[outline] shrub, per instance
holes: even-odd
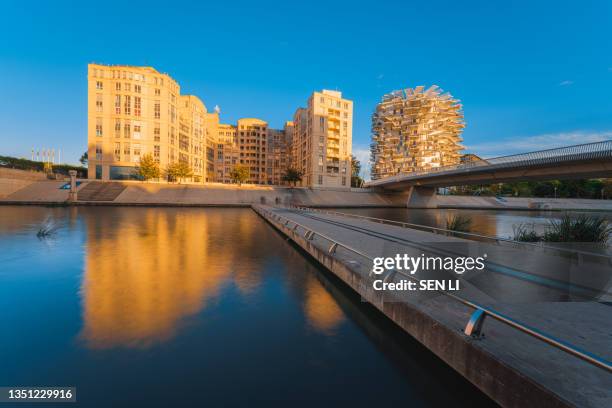
[[[543,240],[547,242],[586,242],[607,243],[612,232],[612,226],[608,224],[605,218],[597,216],[588,216],[583,214],[573,219],[569,214],[565,214],[561,219],[550,220],[546,231],[543,236]]]
[[[240,165],[237,165],[231,170],[230,174],[230,178],[231,178],[233,182],[238,183],[239,186],[244,182],[248,180],[250,176],[250,172],[248,168],[244,166]]]
[[[462,215],[452,215],[446,219],[446,229],[451,231],[464,232],[469,232],[471,228],[472,220],[470,217]]]
[[[513,227],[513,238],[515,241],[526,242],[538,242],[542,240],[542,237],[537,234],[534,228],[534,225],[532,224],[529,226],[525,224],[519,224]]]

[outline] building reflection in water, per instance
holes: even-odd
[[[144,347],[172,338],[184,318],[199,312],[219,294],[224,285],[232,283],[243,293],[255,291],[261,280],[261,265],[256,264],[264,257],[251,256],[262,252],[262,240],[257,238],[258,220],[251,212],[242,210],[152,209],[110,209],[102,215],[99,208],[95,214],[85,214],[87,234],[85,270],[81,288],[84,325],[81,336],[90,348]]]
[[[313,328],[328,335],[335,328],[341,324],[345,318],[345,314],[340,307],[337,302],[322,284],[314,277],[311,274],[306,281],[304,308],[307,321]]]

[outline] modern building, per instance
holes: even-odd
[[[254,118],[239,119],[235,125],[220,123],[219,109],[209,113],[204,103],[197,96],[180,94],[180,85],[169,76],[149,67],[88,64],[88,136],[89,178],[104,180],[138,179],[137,169],[143,156],[149,153],[164,171],[170,164],[180,162],[187,163],[194,174],[187,181],[196,183],[209,182],[232,183],[231,172],[238,164],[249,169],[250,177],[245,183],[275,185],[287,184],[282,180],[287,168],[294,167],[303,172],[302,186],[350,188],[350,161],[352,134],[352,102],[342,98],[341,92],[325,90],[313,93],[309,99],[307,108],[299,108],[294,116],[295,122],[287,121],[282,129],[271,129],[266,121]]]
[[[465,126],[461,104],[448,93],[444,93],[435,85],[427,89],[422,86],[393,92],[383,96],[382,101],[378,104],[372,117],[372,129],[373,139],[371,147],[372,172],[371,176],[373,180],[400,174],[420,171],[442,166],[460,163],[460,152],[463,148],[461,134]]]
[[[290,166],[291,162],[291,147],[293,131],[293,122],[287,121],[284,126],[283,130],[272,129],[268,129],[267,179],[268,184],[277,185],[287,184],[283,181],[283,177],[286,171]]]
[[[204,127],[205,123],[206,107],[197,97],[185,95],[181,97],[179,84],[166,74],[161,73],[150,67],[139,67],[120,65],[112,66],[96,64],[88,64],[88,137],[89,179],[115,180],[136,178],[136,169],[145,154],[151,154],[163,170],[171,163],[182,161],[189,163],[195,173],[191,181],[202,182],[207,180],[206,149],[208,141]]]
[[[352,125],[353,105],[352,101],[342,98],[342,94],[338,91],[323,90],[319,92],[314,92],[308,100],[307,108],[297,108],[293,119],[294,129],[292,144],[292,166],[303,173],[302,186],[313,187],[323,187],[350,188],[352,139]]]

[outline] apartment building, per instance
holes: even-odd
[[[268,184],[277,185],[287,184],[283,180],[283,176],[291,164],[291,147],[293,132],[293,122],[287,121],[282,130],[276,129],[268,129],[267,182]]]
[[[161,73],[150,67],[139,67],[120,65],[111,66],[96,64],[88,64],[88,138],[89,178],[107,180],[135,179],[137,167],[143,154],[151,154],[162,169],[179,160],[189,163],[195,173],[191,181],[200,182],[206,181],[209,168],[206,164],[205,149],[207,142],[204,127],[205,105],[195,96],[180,96],[180,85],[166,74]]]
[[[352,125],[353,105],[352,101],[342,98],[342,94],[338,91],[323,90],[319,92],[314,92],[308,100],[307,107],[297,109],[293,118],[294,130],[292,144],[292,165],[303,173],[302,186],[313,187],[323,187],[350,188],[352,139]]]
[[[371,175],[373,180],[400,174],[431,169],[437,167],[458,164],[460,160],[460,152],[463,148],[461,134],[465,126],[461,104],[448,93],[445,93],[435,85],[427,89],[423,86],[397,91],[384,95],[372,116],[372,128],[373,140],[371,145],[372,171]]]
[[[215,162],[215,182],[230,183],[232,182],[230,174],[233,169],[240,161],[240,153],[237,136],[237,130],[236,126],[227,124],[219,124],[218,126],[216,155]]]
[[[341,92],[325,90],[311,94],[306,108],[298,108],[292,121],[287,121],[282,129],[271,129],[266,121],[255,118],[242,118],[234,125],[220,123],[219,110],[208,112],[204,103],[195,95],[180,95],[180,85],[169,76],[149,67],[88,64],[88,134],[89,178],[103,180],[138,179],[137,169],[143,156],[151,153],[162,171],[175,162],[188,163],[194,175],[187,181],[232,183],[231,172],[238,164],[248,168],[250,176],[246,183],[276,185],[285,184],[282,179],[288,167],[294,167],[303,172],[302,186],[350,188],[350,160],[352,136],[352,102],[342,98]]]

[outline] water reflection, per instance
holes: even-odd
[[[328,334],[332,332],[345,318],[344,314],[336,301],[328,291],[315,277],[311,276],[306,280],[306,289],[304,305],[306,319],[313,328],[323,333]]]
[[[348,209],[342,208],[337,211],[412,223],[442,228],[446,228],[447,219],[455,215],[468,216],[471,220],[471,231],[489,236],[512,237],[514,233],[514,227],[521,224],[533,226],[538,233],[542,233],[552,218],[561,218],[566,212],[553,211],[492,210],[444,209],[413,209],[391,208],[378,208]],[[591,211],[587,212],[571,211],[569,215],[576,216],[583,213],[604,217],[612,222],[612,212],[597,212]]]
[[[261,282],[260,257],[248,254],[256,254],[261,241],[255,236],[254,217],[247,212],[171,210],[166,211],[126,209],[120,212],[113,212],[103,217],[86,217],[87,235],[85,271],[82,282],[83,314],[84,326],[81,336],[91,348],[107,348],[119,346],[146,347],[174,336],[184,318],[202,311],[207,303],[215,299],[224,285],[233,284],[244,294],[255,291]],[[239,237],[228,241],[228,237]]]

